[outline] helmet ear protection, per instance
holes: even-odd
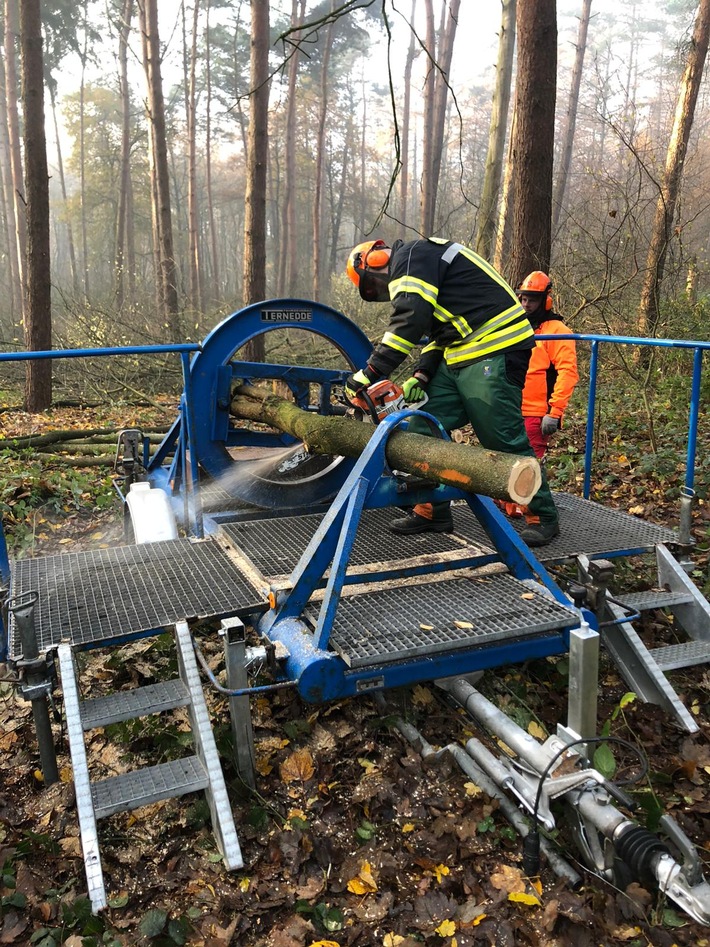
[[[381,269],[388,266],[390,260],[391,252],[383,240],[375,240],[372,244],[369,250],[364,253],[363,266],[375,269]]]

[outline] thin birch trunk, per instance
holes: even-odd
[[[496,232],[496,212],[501,185],[507,123],[510,105],[515,39],[516,0],[502,0],[502,15],[499,39],[495,88],[493,96],[489,137],[481,200],[477,217],[476,253],[488,260],[494,247]]]

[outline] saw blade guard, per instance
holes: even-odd
[[[327,414],[339,411],[333,393],[354,369],[367,363],[373,347],[364,332],[349,318],[332,308],[302,299],[274,299],[252,305],[227,317],[208,334],[190,366],[194,422],[190,448],[196,450],[200,469],[223,493],[250,506],[269,509],[296,509],[326,502],[338,492],[354,463],[348,458],[310,455],[302,443],[285,433],[257,425],[243,424],[229,414],[233,390],[242,382],[259,385],[270,384],[281,395],[292,398],[301,409]],[[264,362],[247,360],[245,346],[262,336],[265,358]]]

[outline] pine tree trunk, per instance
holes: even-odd
[[[156,215],[158,220],[160,272],[166,320],[171,341],[177,341],[180,336],[178,309],[177,276],[174,251],[164,100],[160,59],[160,44],[158,22],[157,0],[144,0],[144,14],[146,38],[144,50],[147,55],[145,63],[148,91],[149,111],[154,157],[154,192],[156,203]]]
[[[535,458],[513,455],[409,432],[395,431],[387,441],[386,456],[390,468],[472,492],[525,504],[535,495],[541,484],[540,466]],[[367,445],[374,431],[373,425],[353,419],[321,415],[300,409],[296,405],[265,389],[242,385],[235,390],[231,406],[232,413],[238,417],[271,425],[302,441],[310,453],[359,457]]]
[[[251,34],[250,99],[250,116],[247,146],[247,179],[245,201],[243,283],[243,300],[245,306],[264,299],[266,294],[266,191],[268,154],[269,48],[269,7],[260,0],[251,0],[252,30]],[[255,361],[264,361],[264,339],[263,335],[251,340],[246,347],[246,358]]]
[[[556,87],[557,47],[556,0],[518,0],[517,9],[518,58],[516,88],[514,152],[514,189],[515,197],[510,261],[506,269],[511,285],[518,285],[527,273],[537,269],[549,271],[551,247],[552,174],[553,170]]]
[[[587,38],[592,0],[583,0],[582,12],[580,18],[577,40],[575,60],[572,76],[565,129],[562,138],[562,153],[554,192],[552,228],[553,233],[557,230],[564,200],[571,162],[574,140],[582,72],[587,42]]]
[[[52,342],[50,258],[49,178],[46,149],[44,95],[44,80],[40,0],[24,0],[21,4],[21,23],[25,165],[27,212],[27,302],[25,318],[25,337],[28,351],[50,350]],[[45,360],[27,362],[25,406],[29,412],[38,412],[50,407],[52,398],[52,362]]]

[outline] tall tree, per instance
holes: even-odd
[[[121,100],[121,140],[120,181],[116,227],[115,254],[115,298],[119,310],[123,307],[125,296],[126,276],[128,275],[129,292],[131,301],[135,298],[135,257],[132,237],[133,223],[131,211],[132,203],[130,157],[131,159],[131,96],[128,78],[128,44],[135,0],[123,0],[120,17],[119,30],[119,92]]]
[[[314,299],[319,300],[322,295],[322,269],[321,258],[322,254],[321,223],[323,216],[323,198],[322,193],[325,157],[325,138],[329,88],[328,77],[329,64],[333,43],[333,34],[335,21],[331,18],[325,36],[325,44],[322,60],[319,109],[316,142],[315,167],[315,182],[312,221],[313,221],[313,239],[312,284]],[[331,0],[330,8],[331,16],[335,8],[335,0]]]
[[[501,184],[507,123],[510,103],[515,41],[516,0],[501,0],[502,14],[498,49],[495,86],[492,103],[490,128],[482,194],[477,216],[476,252],[489,260],[494,244],[496,229],[496,211]]]
[[[22,0],[20,7],[20,20],[22,59],[22,97],[24,121],[25,167],[25,190],[27,205],[27,299],[25,311],[25,336],[27,349],[31,351],[49,350],[52,344],[50,254],[49,185],[44,119],[44,72],[42,46],[42,24],[39,0]],[[43,411],[52,404],[52,379],[51,360],[27,361],[25,397],[25,409],[31,412]]]
[[[20,272],[13,180],[12,175],[12,163],[8,116],[5,91],[6,87],[4,60],[4,51],[0,51],[0,178],[2,189],[7,250],[7,256],[9,265],[8,284],[8,315],[14,328],[15,321],[20,319],[22,310],[22,297],[23,293]]]
[[[683,169],[699,90],[707,55],[710,32],[710,0],[700,0],[685,68],[680,84],[673,125],[668,146],[664,173],[657,202],[654,222],[648,254],[639,310],[639,329],[644,336],[656,336],[659,317],[659,296],[668,249],[674,233],[674,217],[682,180]]]
[[[552,227],[553,233],[557,230],[566,190],[574,142],[580,88],[586,47],[592,0],[583,0],[579,24],[574,65],[572,75],[566,119],[562,136],[562,149],[553,198],[553,214]]]
[[[291,17],[291,25],[293,46],[289,58],[286,109],[284,187],[281,215],[281,250],[279,257],[277,284],[279,295],[296,296],[297,275],[296,202],[296,153],[297,87],[300,45],[300,36],[296,28],[303,23],[305,8],[305,0],[292,0]]]
[[[89,274],[90,270],[88,238],[86,178],[85,125],[85,106],[86,72],[89,56],[89,41],[90,34],[88,20],[88,0],[84,0],[83,7],[83,42],[80,55],[81,66],[80,89],[80,183],[81,205],[81,230],[83,269],[83,287],[85,299],[88,303],[90,296],[90,281]]]
[[[171,340],[178,340],[180,336],[177,276],[174,251],[165,110],[162,79],[157,0],[140,0],[139,7],[141,11],[145,38],[144,46],[148,96],[148,106],[153,156],[153,187],[158,235],[158,245],[159,275],[165,318]]]
[[[199,226],[199,214],[197,184],[197,79],[198,31],[200,4],[198,0],[193,0],[193,14],[187,90],[188,177],[188,226],[189,246],[190,302],[193,309],[200,312],[203,308],[203,281]]]
[[[211,288],[208,294],[209,303],[221,298],[220,273],[220,266],[215,218],[212,176],[212,70],[211,59],[212,53],[210,27],[210,0],[206,0],[205,25],[205,72],[206,94],[205,119],[205,182],[208,212],[208,220],[211,255],[211,279],[209,284]]]
[[[425,132],[423,141],[421,214],[420,225],[422,233],[431,234],[435,233],[435,217],[437,193],[443,153],[446,111],[449,89],[449,78],[460,0],[444,0],[441,13],[441,21],[438,31],[435,27],[433,0],[425,0],[426,24],[426,50],[428,59],[424,90],[424,124]]]
[[[50,106],[53,122],[58,176],[65,213],[68,206],[68,193],[64,165],[62,143],[57,112],[57,104],[56,99],[57,83],[51,75],[46,82],[50,97]],[[70,268],[72,290],[76,299],[79,295],[79,280],[72,222],[67,213],[65,224],[67,248]]]
[[[8,136],[9,140],[16,243],[17,247],[17,258],[22,289],[21,295],[23,307],[25,303],[25,279],[26,245],[27,241],[21,139],[18,104],[19,90],[17,67],[16,40],[19,34],[19,15],[18,0],[5,0],[4,48],[5,54],[5,87]]]
[[[266,194],[268,147],[269,54],[269,6],[261,0],[251,0],[251,21],[250,116],[247,145],[247,171],[245,203],[243,278],[243,300],[245,306],[266,298]],[[255,360],[264,360],[264,340],[263,335],[249,343],[248,355]]]
[[[513,144],[513,177],[514,199],[511,254],[506,273],[516,286],[529,270],[549,270],[551,250],[551,217],[555,116],[557,47],[556,0],[517,0],[517,19],[518,60],[516,82],[515,128]]]
[[[401,161],[399,203],[399,217],[404,226],[408,225],[409,211],[408,213],[410,172],[409,165],[409,146],[411,115],[411,77],[416,51],[414,30],[410,31],[410,40],[404,70],[404,93],[401,124]],[[413,25],[416,9],[416,0],[412,0],[412,4],[409,23]]]

